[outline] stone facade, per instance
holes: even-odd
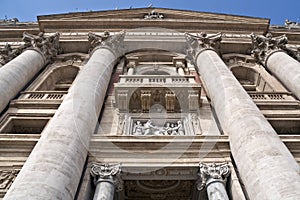
[[[300,117],[300,73],[299,54],[300,44],[299,27],[287,21],[285,26],[270,26],[268,19],[201,12],[156,8],[135,9],[61,14],[38,16],[37,23],[0,23],[0,30],[0,199],[108,199],[112,200],[135,199],[188,199],[192,200],[209,199],[255,200],[300,199],[300,170],[299,165]]]

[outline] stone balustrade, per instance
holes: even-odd
[[[188,76],[190,75],[184,76],[175,76],[155,75],[140,75],[142,76],[136,75],[130,75],[132,76],[125,75],[121,75],[120,78],[120,83],[133,84],[157,84],[163,84],[161,83],[168,84],[174,84],[178,83],[183,84],[192,84],[196,83],[195,78],[195,76]]]
[[[24,91],[26,92],[22,92],[19,98],[19,99],[26,100],[63,100],[67,93],[67,91]]]

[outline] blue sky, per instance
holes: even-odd
[[[104,10],[112,10],[116,8],[122,9],[126,9],[131,6],[134,8],[146,7],[151,4],[156,7],[190,10],[231,14],[250,16],[256,17],[271,18],[271,24],[283,25],[286,18],[292,21],[300,21],[300,0],[230,0],[155,0],[0,0],[0,19],[4,19],[5,17],[12,18],[16,17],[21,21],[36,21],[36,16],[41,15],[64,13],[80,11],[80,12]]]

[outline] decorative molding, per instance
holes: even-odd
[[[216,51],[218,54],[220,50],[220,46],[223,35],[221,32],[216,34],[210,35],[206,34],[208,33],[201,32],[200,34],[194,35],[187,33],[185,33],[185,37],[187,42],[188,47],[187,50],[187,58],[189,58],[194,63],[197,57],[203,50],[210,49]]]
[[[121,168],[121,164],[117,164],[99,163],[92,163],[90,173],[94,179],[94,184],[96,185],[101,182],[105,181],[106,183],[107,181],[109,182],[111,181],[115,186],[117,192],[123,190],[123,182],[121,178],[120,179]]]
[[[11,170],[0,170],[0,189],[3,189],[8,190],[14,181],[18,174],[20,170],[13,169]]]
[[[163,14],[159,13],[155,10],[153,10],[149,13],[144,15],[144,19],[149,20],[158,20],[156,19],[160,20],[165,18],[165,16]]]
[[[43,32],[40,32],[37,36],[26,32],[25,33],[24,31],[22,40],[25,42],[25,47],[27,48],[31,48],[39,50],[39,52],[43,53],[43,54],[46,58],[48,60],[56,56],[60,53],[61,53],[61,49],[59,47],[59,40],[60,34],[58,33],[56,33],[47,37],[45,36]]]
[[[197,184],[197,189],[200,191],[204,189],[206,187],[209,180],[209,179],[213,179],[223,183],[226,182],[226,178],[230,175],[230,167],[228,163],[218,163],[220,164],[213,163],[209,164],[201,163],[199,164],[200,172],[198,175],[200,176],[201,182]]]
[[[269,56],[273,53],[279,51],[286,50],[286,45],[288,41],[288,39],[285,34],[281,36],[276,37],[272,37],[272,35],[273,34],[269,33],[265,36],[261,35],[257,35],[253,33],[251,33],[250,36],[251,36],[252,44],[252,50],[251,52],[254,57],[263,64],[266,65],[266,62]]]
[[[88,39],[91,44],[91,48],[89,51],[91,55],[96,49],[101,48],[105,48],[109,49],[118,57],[122,55],[124,51],[124,43],[125,31],[123,31],[118,34],[112,35],[107,31],[105,31],[103,35],[98,35],[90,32],[89,34],[88,32]]]

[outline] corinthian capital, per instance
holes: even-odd
[[[265,36],[261,35],[257,35],[253,33],[251,33],[250,36],[251,36],[252,44],[252,51],[251,51],[254,57],[258,60],[264,64],[269,55],[276,51],[286,50],[286,45],[288,42],[288,38],[284,35],[276,37],[272,37],[272,35],[273,34],[269,33]]]
[[[121,165],[119,164],[98,163],[97,163],[93,163],[91,166],[91,170],[90,173],[94,179],[94,184],[96,185],[101,182],[110,182],[115,185],[117,191],[121,191],[123,188],[123,182],[120,177],[121,169]]]
[[[221,33],[214,34],[209,36],[205,33],[201,32],[200,34],[194,35],[187,33],[185,33],[185,37],[187,42],[188,47],[187,50],[187,55],[190,59],[194,60],[200,52],[206,49],[211,49],[215,51],[219,52],[220,48],[220,44],[222,39],[223,34]]]
[[[220,182],[225,182],[230,173],[230,168],[228,164],[226,163],[222,163],[218,164],[214,163],[209,164],[201,163],[199,165],[200,171],[199,175],[201,180],[201,184],[200,182],[197,186],[198,191],[199,190],[203,190],[209,181],[212,180]]]
[[[107,48],[111,50],[115,53],[117,57],[123,54],[123,50],[124,43],[123,45],[125,35],[125,31],[120,32],[119,34],[111,35],[110,34],[108,31],[105,31],[103,35],[99,35],[92,33],[88,33],[88,39],[91,44],[91,47],[90,52],[98,48]]]
[[[25,47],[29,48],[33,48],[37,49],[41,52],[43,53],[47,60],[48,59],[49,59],[56,56],[59,52],[60,51],[59,46],[59,40],[60,34],[58,33],[56,33],[47,37],[45,36],[43,32],[40,32],[37,36],[26,32],[24,32],[23,35],[23,40],[25,43]]]

